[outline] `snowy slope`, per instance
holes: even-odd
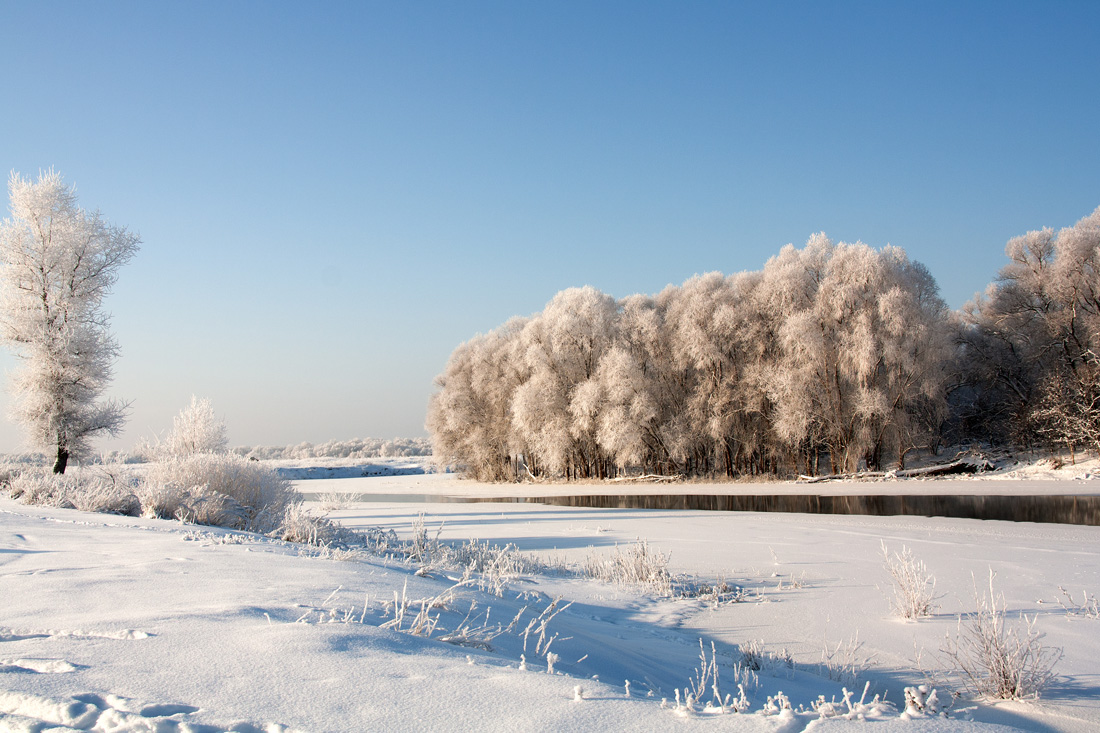
[[[703,727],[707,730],[781,731],[866,729],[856,722],[816,719],[816,714],[763,716],[768,696],[783,690],[798,708],[821,695],[840,698],[841,684],[817,675],[822,638],[842,642],[855,632],[874,657],[864,678],[899,704],[900,687],[924,681],[913,667],[913,642],[934,644],[965,604],[970,574],[995,563],[1012,607],[1040,611],[1051,642],[1066,647],[1062,682],[1043,705],[982,706],[974,717],[1037,730],[1088,730],[1098,722],[1095,665],[1100,621],[1068,616],[1058,606],[1035,605],[1036,596],[1053,596],[1058,582],[1100,588],[1097,533],[1088,528],[982,528],[943,520],[906,520],[578,510],[512,505],[425,505],[429,525],[445,517],[442,540],[476,537],[514,543],[540,558],[582,559],[591,544],[603,552],[643,536],[671,554],[674,570],[742,582],[752,597],[739,603],[659,599],[634,590],[561,576],[530,575],[512,579],[501,598],[469,586],[452,589],[459,576],[437,568],[421,578],[399,562],[361,557],[340,561],[305,548],[248,535],[173,523],[22,506],[3,498],[0,511],[0,730],[217,730],[656,730]],[[672,688],[687,686],[699,663],[699,640],[717,650],[723,693],[736,694],[736,645],[760,638],[768,651],[789,648],[794,669],[761,670],[750,690],[751,714],[676,713]],[[907,542],[927,561],[949,594],[935,619],[907,625],[889,618],[880,585],[885,583],[876,545],[883,535],[890,544]],[[432,640],[392,630],[394,598],[441,599]],[[406,536],[417,511],[406,504],[355,505],[334,514],[350,526],[390,526]],[[904,721],[880,708],[872,730],[993,730],[961,719]],[[438,640],[466,624],[464,646]],[[537,621],[562,597],[540,640]],[[547,674],[546,639],[557,657],[555,674]],[[412,604],[402,627],[408,632],[420,604]],[[519,618],[512,631],[489,633]]]
[[[1005,596],[1011,614],[1036,615],[1047,646],[1063,648],[1065,656],[1055,669],[1062,677],[1038,705],[1003,704],[978,711],[978,717],[1041,730],[1100,731],[1100,620],[1069,612],[1059,604],[1061,585],[1078,601],[1100,592],[1100,528],[1091,527],[914,517],[856,517],[745,513],[575,509],[521,504],[440,504],[408,505],[369,503],[333,513],[343,523],[354,526],[378,525],[400,529],[420,510],[429,520],[444,523],[443,539],[474,537],[499,543],[512,542],[530,553],[578,562],[592,551],[607,553],[640,537],[670,556],[673,571],[741,584],[759,601],[690,609],[682,602],[640,602],[612,588],[593,591],[614,606],[634,608],[660,625],[732,646],[761,639],[769,650],[788,650],[803,669],[818,665],[825,647],[860,645],[853,657],[866,663],[867,675],[882,690],[899,690],[922,681],[918,666],[934,672],[946,665],[939,651],[945,635],[956,633],[958,615],[975,609],[974,593],[987,587],[990,569],[996,573],[995,586]],[[940,606],[933,618],[906,623],[891,616],[889,605],[890,580],[883,566],[881,542],[893,550],[910,547],[936,577]]]

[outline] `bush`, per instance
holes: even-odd
[[[144,482],[137,490],[143,515],[264,532],[272,531],[282,524],[287,507],[298,497],[289,481],[279,476],[269,467],[233,454],[200,453],[188,456],[171,458],[148,466]]]
[[[639,587],[663,596],[672,596],[672,578],[668,568],[669,556],[651,548],[645,539],[625,550],[617,546],[612,556],[607,558],[596,553],[590,553],[586,561],[583,572],[589,577],[610,583]]]
[[[141,508],[141,515],[150,518],[176,519],[186,523],[242,529],[250,529],[248,508],[242,505],[232,497],[209,489],[205,486],[183,487],[159,484],[146,484],[138,489],[137,493]]]
[[[923,562],[914,558],[911,550],[903,546],[901,553],[895,552],[891,555],[883,541],[881,547],[885,567],[891,576],[893,583],[894,596],[892,600],[892,608],[902,619],[911,619],[930,616],[936,607],[935,584],[935,577],[928,572]]]
[[[975,591],[977,611],[959,619],[959,626],[955,639],[947,638],[942,649],[964,686],[976,694],[995,699],[1020,699],[1037,698],[1044,687],[1054,678],[1053,667],[1062,657],[1062,649],[1046,649],[1041,644],[1042,635],[1035,630],[1035,619],[1021,614],[1022,625],[1006,625],[1007,609],[1003,594],[998,598],[993,589],[994,573],[990,572],[988,598]]]
[[[139,502],[130,483],[114,475],[84,470],[72,471],[66,474],[54,474],[42,468],[37,470],[25,470],[11,473],[7,480],[10,496],[26,504],[70,508],[84,511],[135,516],[140,512]]]
[[[287,504],[280,525],[271,535],[285,541],[323,547],[327,547],[351,544],[358,539],[353,532],[325,518],[312,515],[301,501]]]

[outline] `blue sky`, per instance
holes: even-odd
[[[81,203],[140,233],[144,244],[107,303],[122,350],[111,394],[134,401],[128,433],[103,447],[125,447],[165,429],[192,393],[212,399],[235,444],[275,444],[343,438],[421,435],[432,380],[457,344],[516,315],[537,312],[559,289],[589,284],[617,296],[658,290],[700,272],[757,269],[782,246],[823,230],[835,240],[898,245],[930,268],[950,306],[959,307],[996,276],[1006,239],[1034,228],[1068,226],[1100,205],[1100,58],[1095,41],[1100,2],[915,3],[553,2],[278,3],[0,2],[5,105],[0,120],[0,169],[33,176],[52,165],[77,187]],[[19,430],[1,423],[0,452],[19,449]]]

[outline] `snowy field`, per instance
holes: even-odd
[[[366,501],[341,505],[334,493],[469,495],[510,494],[530,486],[474,484],[449,474],[411,473],[297,482],[305,495],[347,527],[387,529],[408,540],[421,512],[428,542],[514,544],[532,563],[462,580],[462,570],[418,564],[354,553],[330,552],[225,530],[0,502],[0,730],[235,731],[498,730],[968,731],[1010,729],[1075,732],[1100,730],[1100,622],[1083,603],[1100,590],[1100,528],[927,518],[573,509],[526,504]],[[1015,624],[1017,613],[1034,614],[1045,646],[1062,650],[1055,681],[1036,703],[953,702],[942,647],[988,582],[991,569]],[[830,484],[681,484],[675,492],[763,491],[884,493],[892,485],[909,492],[1096,493],[1093,482],[1027,468],[1010,479]],[[639,537],[668,558],[675,582],[697,589],[723,582],[742,591],[679,597],[578,577],[577,567],[634,546]],[[932,617],[905,623],[890,613],[890,581],[880,552],[883,541],[892,552],[908,546],[935,576],[939,605]],[[903,688],[927,682],[930,674],[948,718],[902,719]],[[701,669],[713,663],[725,709],[713,704],[713,678],[701,679]],[[540,485],[537,492],[578,493],[577,485]],[[705,688],[691,711],[682,702],[700,684]],[[1096,467],[1067,467],[1080,476]],[[631,484],[629,493],[658,488]]]

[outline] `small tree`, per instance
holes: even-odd
[[[200,453],[225,453],[228,443],[225,421],[217,419],[209,399],[200,399],[193,395],[188,407],[184,408],[173,420],[173,429],[165,441],[165,448],[170,455],[182,457]]]
[[[88,212],[77,207],[74,189],[65,185],[60,174],[50,170],[32,182],[13,173],[9,181],[11,217],[0,223],[0,338],[14,348],[23,365],[12,375],[13,417],[25,427],[32,444],[55,453],[54,473],[63,473],[71,457],[79,458],[89,450],[90,437],[104,433],[115,435],[122,429],[127,404],[99,398],[112,378],[112,366],[119,349],[108,329],[109,317],[100,306],[117,279],[117,271],[136,253],[140,239],[123,228],[108,225],[97,212]]]

